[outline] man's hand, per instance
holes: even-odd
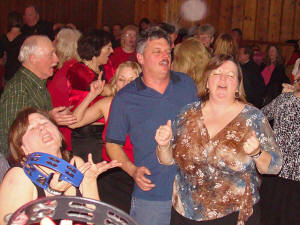
[[[75,116],[74,116],[70,110],[71,107],[60,106],[60,107],[53,108],[53,109],[49,111],[49,113],[51,117],[57,124],[58,125],[62,126],[66,126],[74,124],[77,120]]]
[[[151,173],[148,168],[147,168],[143,166],[141,167],[137,167],[134,173],[133,174],[133,178],[138,186],[144,191],[149,191],[156,186],[152,183],[150,179],[146,178],[145,175],[151,175]]]

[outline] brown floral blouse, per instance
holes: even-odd
[[[172,143],[173,156],[178,167],[173,189],[173,206],[179,214],[190,219],[198,221],[211,220],[225,216],[235,211],[239,211],[238,224],[243,224],[253,212],[253,205],[259,201],[259,195],[258,191],[260,184],[260,178],[258,174],[254,160],[243,152],[243,143],[250,137],[253,130],[255,131],[260,143],[260,148],[264,151],[268,151],[272,157],[267,173],[270,174],[277,174],[281,168],[281,154],[277,145],[271,128],[261,111],[249,105],[245,105],[244,109],[224,128],[212,138],[209,137],[207,129],[203,121],[201,106],[201,102],[196,102],[186,106],[184,110],[178,115],[173,125],[174,131],[174,139]]]

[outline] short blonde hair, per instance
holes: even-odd
[[[73,59],[80,60],[80,58],[77,52],[77,44],[81,34],[78,30],[67,28],[63,28],[65,29],[60,30],[56,37],[56,42],[57,40],[56,47],[56,53],[59,59],[58,66],[59,69],[63,66],[64,62],[73,58]]]
[[[219,54],[231,55],[236,60],[238,60],[239,51],[237,43],[234,38],[229,34],[223,33],[219,35],[215,42],[214,47],[214,55],[221,55]]]
[[[203,72],[210,59],[210,55],[207,50],[204,46],[198,39],[193,38],[189,38],[187,39],[181,43],[175,46],[174,53],[174,60],[172,65],[172,69],[176,71],[185,73],[189,75],[194,81],[197,87],[199,93],[200,86],[199,86],[202,75],[203,77]]]
[[[118,66],[118,67],[110,83],[112,92],[112,96],[113,96],[117,93],[116,84],[117,81],[120,74],[121,69],[125,68],[126,67],[130,68],[135,72],[138,77],[142,70],[139,64],[135,62],[131,61],[127,61],[122,63]]]

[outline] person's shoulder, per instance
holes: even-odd
[[[201,100],[190,103],[186,105],[180,110],[179,114],[182,114],[188,112],[186,111],[196,110],[200,110],[201,108],[201,101],[199,101]]]
[[[23,168],[19,167],[13,167],[9,169],[4,177],[3,182],[3,183],[6,182],[10,185],[21,185],[28,184],[32,183],[28,176],[25,174]]]
[[[134,80],[132,81],[120,90],[117,93],[115,97],[119,96],[123,96],[122,97],[129,95],[127,94],[132,94],[137,93],[137,84],[135,83],[140,81],[136,80],[141,78],[138,78]]]
[[[262,111],[254,106],[249,104],[245,104],[245,106],[242,112],[247,116],[245,117],[256,119],[256,118],[260,119],[264,117],[264,115]]]
[[[19,72],[17,71],[13,78],[9,80],[5,86],[3,94],[5,95],[5,93],[9,92],[10,94],[15,93],[15,94],[19,92],[24,92],[28,83],[28,78]]]
[[[195,86],[195,84],[192,78],[186,74],[181,72],[173,71],[171,71],[170,74],[172,80],[176,82],[174,83],[177,84],[181,85],[182,84],[186,86],[187,85]]]

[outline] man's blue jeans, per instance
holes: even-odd
[[[132,197],[131,204],[131,208],[130,215],[141,225],[169,225],[170,223],[171,209],[172,205],[172,201],[151,201]]]

